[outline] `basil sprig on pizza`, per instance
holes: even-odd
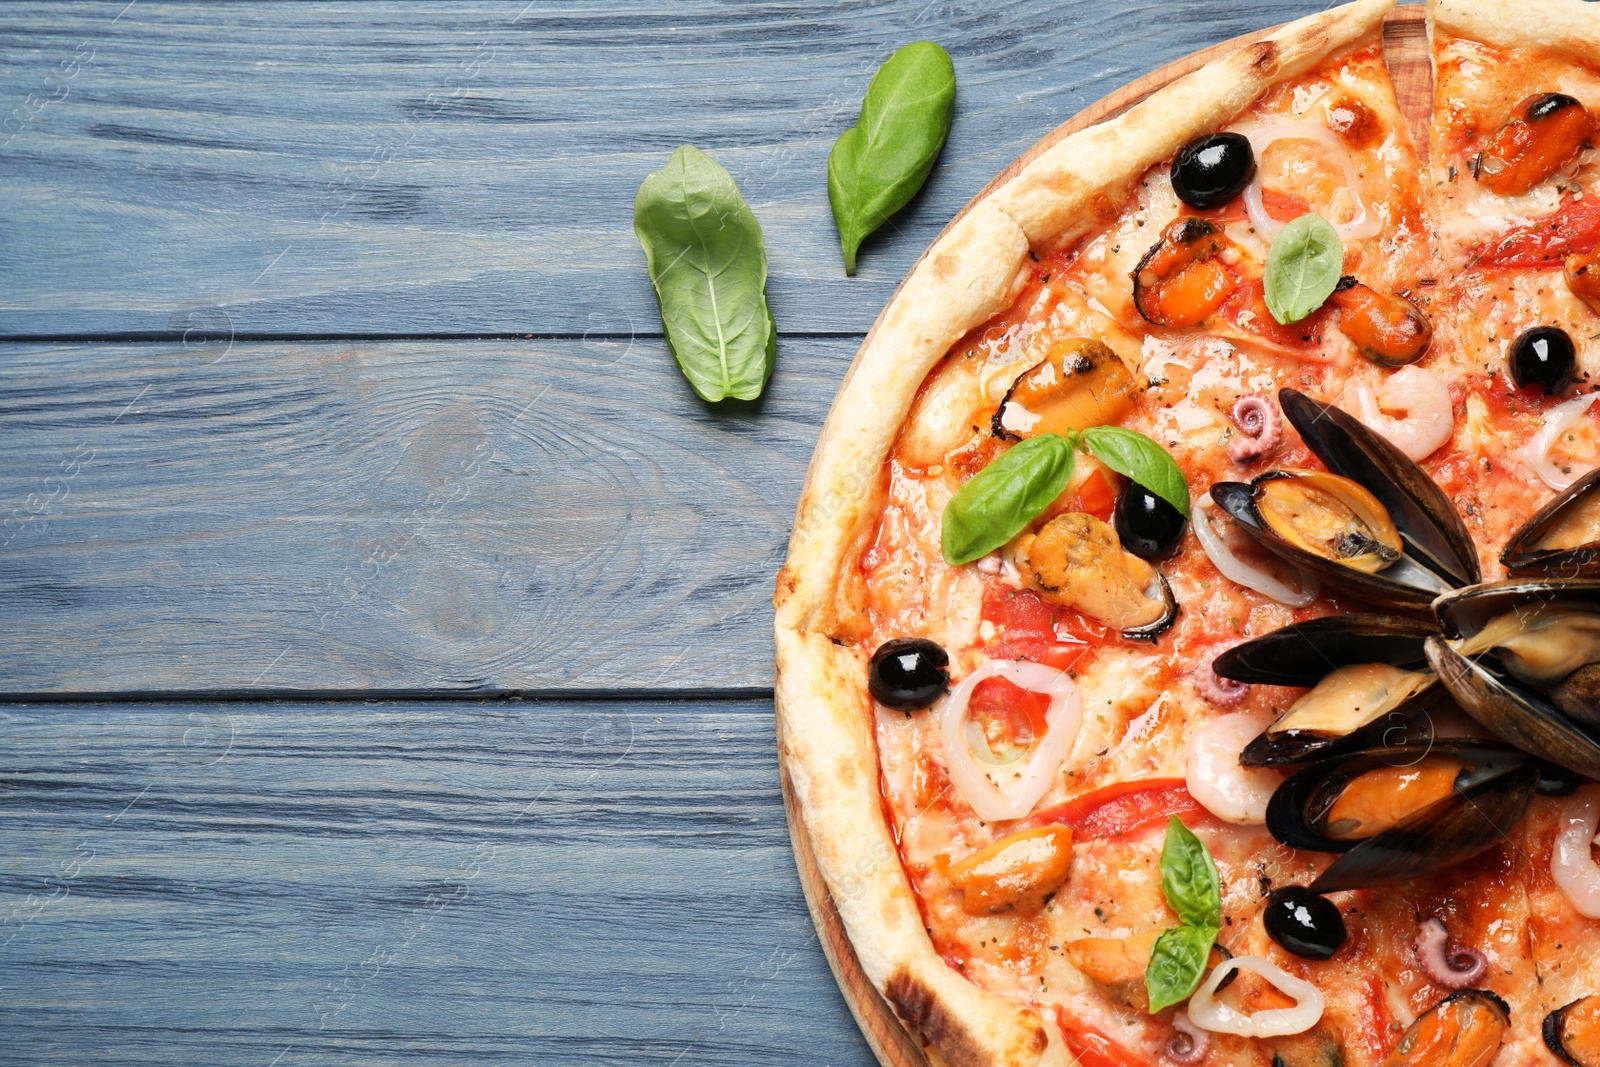
[[[1046,142],[955,221],[904,283],[861,352],[818,444],[776,596],[780,739],[801,822],[865,974],[917,1041],[948,1063],[999,1064],[1501,1067],[1600,1059],[1600,403],[1600,140],[1600,11],[1572,0],[1438,0],[1390,42],[1407,100],[1433,99],[1428,119],[1408,127],[1385,56],[1382,1],[1340,6],[1256,39],[1099,124]]]

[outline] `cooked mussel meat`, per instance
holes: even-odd
[[[1523,814],[1540,778],[1536,762],[1515,749],[1480,742],[1431,740],[1421,744],[1377,747],[1321,760],[1290,776],[1274,793],[1267,810],[1267,828],[1279,840],[1293,847],[1345,853],[1310,885],[1318,893],[1380,885],[1422,875],[1464,861],[1495,845]]]
[[[1575,161],[1595,132],[1593,120],[1580,101],[1567,94],[1548,92],[1527,97],[1516,105],[1507,121],[1495,132],[1472,166],[1476,179],[1498,195],[1515,196],[1526,192]]]
[[[1511,574],[1545,573],[1565,578],[1600,577],[1600,469],[1596,469],[1573,484],[1533,516],[1508,542],[1501,558]]]
[[[1046,601],[1070,608],[1120,632],[1129,639],[1155,639],[1174,623],[1179,609],[1168,582],[1152,565],[1122,547],[1113,527],[1095,516],[1069,511],[1049,521],[1034,535],[1026,535],[1017,542],[1015,560],[1024,577],[1039,590]]]
[[[1432,339],[1431,325],[1417,306],[1409,300],[1398,295],[1379,293],[1348,275],[1341,278],[1329,301],[1340,309],[1339,330],[1368,358],[1381,366],[1396,367],[1414,362],[1426,352]]]
[[[1542,1036],[1547,1047],[1562,1060],[1574,1067],[1600,1067],[1600,995],[1590,994],[1547,1014],[1542,1026]]]
[[[1406,1030],[1397,1046],[1380,1067],[1488,1067],[1500,1050],[1504,1034],[1510,1023],[1510,1007],[1501,997],[1487,990],[1465,989],[1451,994],[1419,1017]]]
[[[1239,257],[1239,248],[1208,220],[1184,215],[1169,224],[1132,273],[1134,304],[1141,315],[1153,324],[1175,328],[1196,325],[1210,316],[1238,286],[1238,278],[1228,265]]]
[[[991,420],[992,434],[1005,439],[1018,440],[1050,433],[1059,434],[1119,422],[1130,409],[1139,385],[1122,360],[1103,341],[1075,336],[1052,345],[1041,360],[1022,372],[1015,380]]]

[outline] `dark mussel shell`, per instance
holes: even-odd
[[[1549,1013],[1544,1019],[1541,1030],[1544,1043],[1560,1059],[1573,1067],[1600,1067],[1600,1055],[1596,1055],[1600,1042],[1600,995],[1591,995],[1580,998]]]
[[[1566,578],[1600,578],[1600,539],[1583,539],[1591,535],[1581,529],[1586,525],[1600,533],[1600,467],[1566,489],[1532,517],[1508,542],[1500,558],[1512,575],[1543,574]],[[1567,522],[1578,528],[1568,533],[1566,540],[1582,539],[1559,548],[1546,547],[1548,543]]]
[[[1455,587],[1476,583],[1482,579],[1477,553],[1464,522],[1445,493],[1418,464],[1343,410],[1314,400],[1295,389],[1280,389],[1279,400],[1285,414],[1305,442],[1330,470],[1362,485],[1382,503],[1408,546],[1407,555]]]
[[[1408,556],[1380,571],[1368,573],[1305,550],[1289,542],[1269,526],[1257,504],[1260,482],[1282,476],[1282,472],[1270,471],[1249,483],[1219,482],[1209,488],[1212,500],[1238,523],[1241,529],[1268,550],[1329,582],[1332,587],[1383,608],[1394,610],[1422,610],[1450,586],[1428,571],[1408,562]],[[1410,581],[1395,580],[1394,574],[1405,574]]]
[[[1417,877],[1469,859],[1503,840],[1523,814],[1539,781],[1538,764],[1521,751],[1472,741],[1432,741],[1417,745],[1385,746],[1321,760],[1290,776],[1275,792],[1268,805],[1266,823],[1275,838],[1292,847],[1344,854],[1309,886],[1314,892],[1323,893],[1381,885]],[[1454,758],[1466,765],[1451,794],[1417,811],[1399,823],[1363,840],[1342,840],[1328,837],[1320,823],[1348,784],[1368,771],[1412,765],[1431,755]]]
[[[1430,663],[1443,685],[1466,713],[1497,736],[1528,753],[1589,778],[1600,779],[1600,739],[1553,704],[1545,693],[1462,655],[1437,636],[1426,642]]]
[[[1388,615],[1362,614],[1327,616],[1291,624],[1231,648],[1215,658],[1211,666],[1219,676],[1246,683],[1288,686],[1313,686],[1335,668],[1352,664],[1383,663],[1410,671],[1427,668],[1424,640],[1438,631],[1432,624],[1417,619]]]
[[[1496,639],[1495,632],[1482,633],[1498,619],[1514,619],[1520,636],[1533,648],[1541,644],[1553,652],[1552,659],[1537,669],[1508,659],[1505,652],[1495,649],[1497,660],[1516,681],[1543,692],[1552,704],[1586,727],[1600,729],[1600,642],[1600,580],[1515,579],[1483,584],[1442,596],[1433,607],[1444,631],[1469,643],[1457,652],[1474,659],[1473,638],[1484,637],[1479,647]],[[1555,622],[1558,616],[1583,616],[1588,622],[1563,631]],[[1563,677],[1529,676],[1541,670],[1568,670],[1571,663],[1583,661]]]

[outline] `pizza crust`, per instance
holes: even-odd
[[[1132,185],[1150,166],[1175,154],[1187,141],[1213,130],[1247,108],[1261,93],[1278,82],[1297,76],[1373,31],[1393,5],[1392,0],[1361,0],[1287,24],[1282,30],[1175,81],[1115,118],[1079,132],[1053,145],[989,198],[1018,223],[1036,248],[1066,246],[1096,224],[1114,220]]]
[[[1600,63],[1600,7],[1582,0],[1431,0],[1429,5],[1430,29],[1437,27],[1466,38],[1500,48],[1555,49],[1569,53],[1591,62]]]
[[[927,252],[879,318],[845,380],[814,453],[776,593],[776,700],[780,748],[820,870],[864,972],[935,1061],[962,1067],[1058,1065],[1070,1059],[1055,1030],[1034,1009],[981,989],[944,964],[929,937],[882,810],[872,708],[866,694],[866,659],[847,645],[863,632],[863,588],[858,563],[885,500],[885,461],[927,375],[961,337],[1013,303],[1027,278],[1030,248],[1064,245],[1117,209],[1133,181],[1188,140],[1226,122],[1273,84],[1299,74],[1378,29],[1392,0],[1360,0],[1299,21],[1158,91],[1121,116],[1063,139],[952,224]]]

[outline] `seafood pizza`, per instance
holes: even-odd
[[[1427,11],[1437,86],[1422,161],[1386,68],[1380,31],[1388,0],[1362,0],[1288,25],[1045,150],[964,213],[931,248],[882,315],[845,382],[818,443],[776,595],[779,741],[806,833],[862,969],[933,1062],[955,1065],[1600,1066],[1600,481],[1594,376],[1600,369],[1600,11],[1576,0],[1439,0]]]

